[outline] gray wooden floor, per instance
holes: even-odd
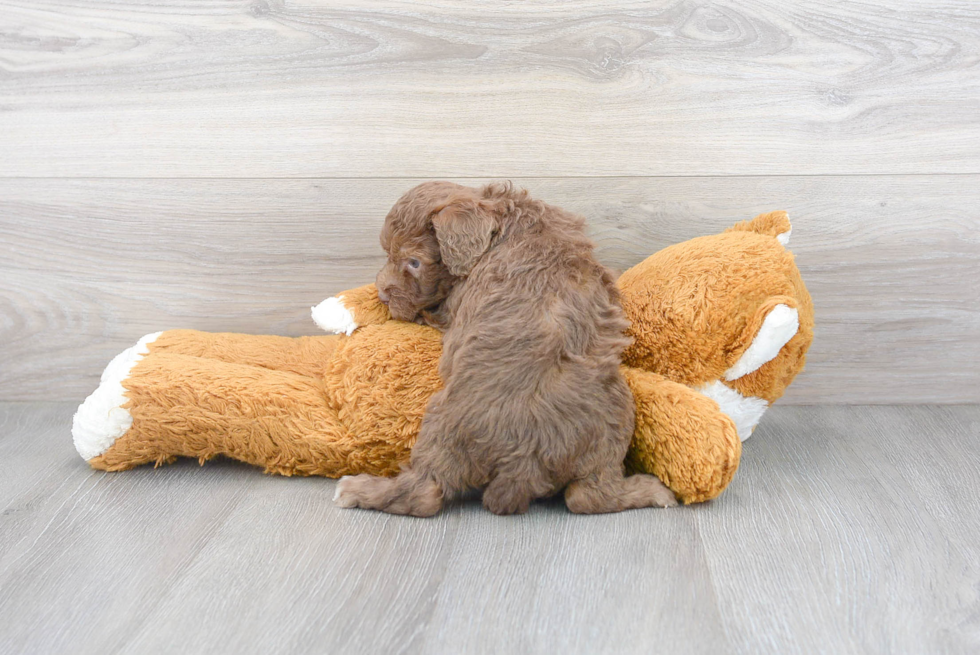
[[[435,519],[421,520],[333,508],[333,480],[275,478],[232,462],[187,463],[111,474],[89,470],[73,452],[68,427],[72,404],[2,403],[0,418],[0,653],[299,652],[572,652],[716,653],[875,652],[902,653],[978,652],[980,645],[980,406],[839,407],[775,407],[746,446],[741,469],[729,490],[717,501],[700,506],[587,517],[570,515],[560,502],[540,504],[523,517],[499,518],[484,512],[475,501],[457,503]]]

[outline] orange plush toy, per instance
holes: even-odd
[[[185,456],[205,461],[220,454],[259,466],[273,474],[338,476],[361,473],[393,475],[408,458],[430,396],[442,386],[436,368],[441,351],[440,334],[432,328],[392,320],[372,284],[330,298],[313,309],[314,320],[332,336],[293,338],[174,330],[148,335],[114,359],[103,373],[100,386],[76,411],[72,433],[78,453],[96,469],[117,471],[148,463],[159,465]],[[725,490],[738,465],[742,445],[770,404],[777,399],[801,369],[812,338],[813,312],[810,298],[786,245],[791,228],[785,212],[774,212],[737,225],[722,234],[698,238],[666,248],[625,272],[619,282],[633,343],[624,354],[624,373],[636,399],[636,429],[626,466],[657,475],[685,504],[712,499]]]

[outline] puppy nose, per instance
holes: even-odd
[[[381,302],[385,304],[389,302],[390,297],[387,291],[382,289],[378,289],[378,297]]]

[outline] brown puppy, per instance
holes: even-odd
[[[491,184],[479,190],[445,182],[430,182],[409,191],[390,209],[380,239],[390,258],[376,279],[380,296],[396,319],[429,323],[445,331],[439,369],[445,387],[430,399],[410,464],[395,479],[360,475],[340,480],[334,500],[341,506],[377,509],[393,513],[429,516],[441,510],[444,500],[469,488],[483,488],[483,505],[496,514],[523,513],[534,499],[565,491],[566,504],[572,512],[594,513],[677,504],[674,495],[653,475],[624,476],[623,463],[634,428],[634,400],[619,370],[626,326],[612,274],[595,260],[582,218],[533,199],[508,184]]]

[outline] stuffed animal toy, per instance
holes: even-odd
[[[430,327],[392,320],[372,284],[329,298],[312,310],[315,321],[333,335],[294,338],[173,330],[148,335],[109,363],[95,392],[80,406],[73,420],[73,439],[78,452],[93,468],[116,472],[151,462],[158,466],[181,457],[195,457],[202,463],[220,454],[261,467],[271,474],[340,476],[361,473],[393,476],[408,459],[430,396],[442,386],[436,368],[441,350],[441,333]],[[742,441],[801,369],[812,337],[812,303],[786,244],[791,228],[785,212],[773,212],[736,225],[722,234],[698,238],[666,248],[625,272],[618,280],[633,342],[624,355],[624,372],[636,402],[636,430],[626,464],[630,469],[656,474],[686,504],[715,498],[728,485],[739,463]]]

